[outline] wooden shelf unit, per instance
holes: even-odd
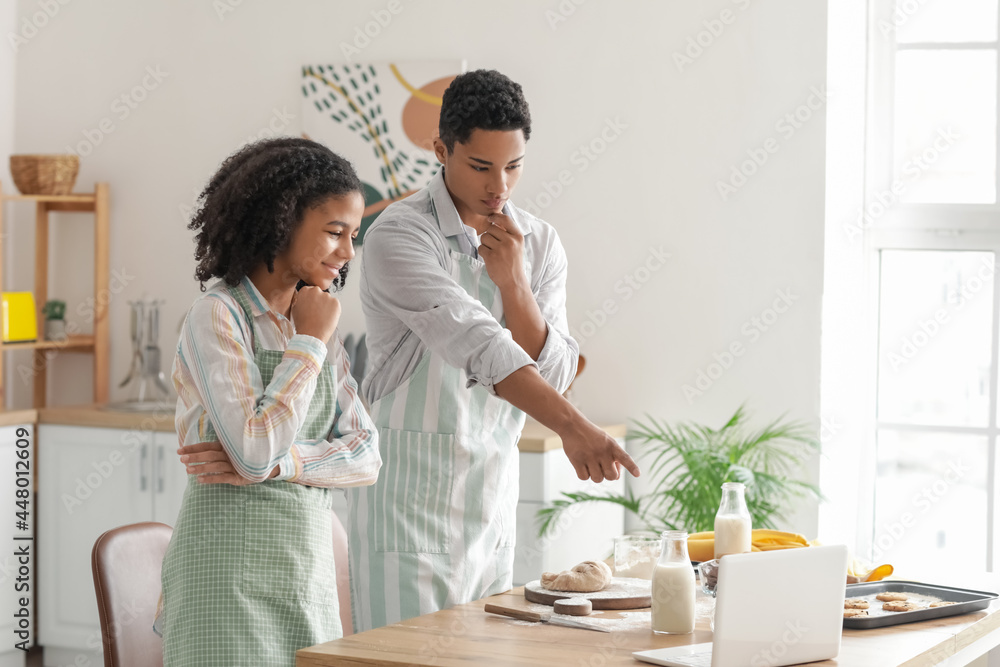
[[[35,202],[35,241],[34,294],[39,337],[37,341],[0,343],[0,410],[7,410],[7,392],[4,386],[4,352],[15,350],[33,350],[33,408],[38,409],[46,406],[46,385],[48,364],[55,360],[50,351],[61,352],[80,352],[93,354],[93,403],[103,404],[109,400],[109,357],[110,347],[108,311],[110,268],[109,247],[110,243],[109,188],[108,183],[96,183],[94,193],[77,193],[66,195],[4,195],[0,185],[0,292],[3,288],[4,228],[4,203],[9,202]],[[49,252],[49,212],[69,212],[92,213],[94,217],[94,272],[93,335],[71,335],[60,341],[44,341],[44,316],[41,311],[48,298]]]

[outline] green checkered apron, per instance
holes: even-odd
[[[342,637],[334,568],[331,490],[272,480],[245,486],[199,484],[194,475],[189,477],[180,513],[162,567],[164,667],[209,667],[294,666],[296,650]],[[326,438],[334,423],[336,398],[335,371],[325,362],[298,438]],[[266,388],[283,356],[283,350],[263,350],[254,331],[254,358]],[[229,290],[242,307],[253,330],[252,309],[242,289]],[[210,423],[201,441],[218,440]]]
[[[511,588],[519,476],[517,443],[524,423],[524,413],[479,385],[468,387],[465,371],[448,364],[440,355],[427,350],[410,377],[372,405],[371,414],[379,430],[379,444],[383,465],[375,486],[347,489],[350,516],[349,555],[354,629],[360,632],[502,592]],[[503,324],[503,310],[499,290],[489,277],[482,261],[460,252],[454,237],[446,237],[450,246],[451,276]]]

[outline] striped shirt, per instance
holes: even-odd
[[[360,400],[356,383],[350,373],[346,351],[336,332],[327,344],[312,336],[295,333],[294,324],[271,307],[247,276],[234,289],[244,291],[249,301],[261,348],[285,351],[269,385],[264,387],[255,361],[252,332],[244,311],[220,279],[194,302],[184,321],[171,376],[178,395],[175,423],[181,444],[187,445],[211,439],[207,426],[211,424],[238,474],[253,481],[263,481],[274,467],[279,465],[279,479],[317,487],[345,487],[369,485],[375,482],[381,464],[376,428]],[[337,414],[332,430],[324,439],[296,439],[296,435],[306,416],[323,362],[332,364],[336,372],[337,402],[328,408]]]
[[[452,259],[446,237],[455,236],[462,253],[477,257],[475,233],[463,224],[445,184],[442,170],[420,191],[387,207],[366,232],[361,261],[361,300],[366,321],[369,368],[361,387],[370,405],[394,389],[413,373],[428,348],[442,356],[450,365],[465,371],[467,386],[481,385],[495,396],[494,385],[524,366],[534,365],[544,380],[562,394],[575,378],[580,347],[569,333],[566,310],[567,257],[555,228],[507,201],[502,212],[511,218],[524,236],[524,266],[534,298],[547,325],[547,337],[536,362],[530,357],[481,302],[469,295],[450,275]]]

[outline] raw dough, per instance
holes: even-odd
[[[589,615],[593,611],[592,603],[589,599],[576,597],[578,598],[569,598],[560,600],[556,600],[553,604],[554,613],[559,614],[581,616]]]
[[[571,569],[557,574],[546,572],[541,575],[541,585],[546,589],[550,590],[574,592],[594,592],[602,590],[611,582],[612,572],[609,566],[601,561],[584,561]]]

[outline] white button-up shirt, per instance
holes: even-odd
[[[319,487],[345,487],[374,484],[381,464],[375,426],[357,394],[357,385],[350,373],[348,356],[336,332],[326,344],[313,336],[296,333],[293,322],[273,310],[246,275],[234,289],[242,291],[250,303],[254,326],[261,348],[283,351],[283,356],[266,388],[255,362],[252,329],[243,309],[219,280],[194,302],[184,321],[171,376],[178,395],[175,424],[182,445],[205,441],[210,436],[207,427],[210,423],[237,472],[248,479],[263,479],[276,464],[280,467],[278,479]],[[337,416],[332,429],[325,437],[310,440],[295,437],[307,414],[317,383],[317,377],[324,364],[332,365],[336,378],[336,395],[327,408]]]
[[[362,383],[362,392],[370,404],[393,390],[412,374],[427,348],[441,355],[449,364],[466,372],[468,387],[479,384],[495,395],[494,385],[522,367],[533,364],[547,382],[562,394],[575,377],[580,347],[569,334],[566,312],[567,257],[554,227],[507,202],[502,212],[511,218],[524,236],[524,262],[532,293],[548,326],[547,338],[536,363],[478,300],[469,295],[451,276],[452,259],[447,237],[455,236],[463,253],[476,257],[476,249],[443,181],[443,169],[419,192],[386,208],[365,234],[360,273],[360,293],[366,322],[369,369]]]

